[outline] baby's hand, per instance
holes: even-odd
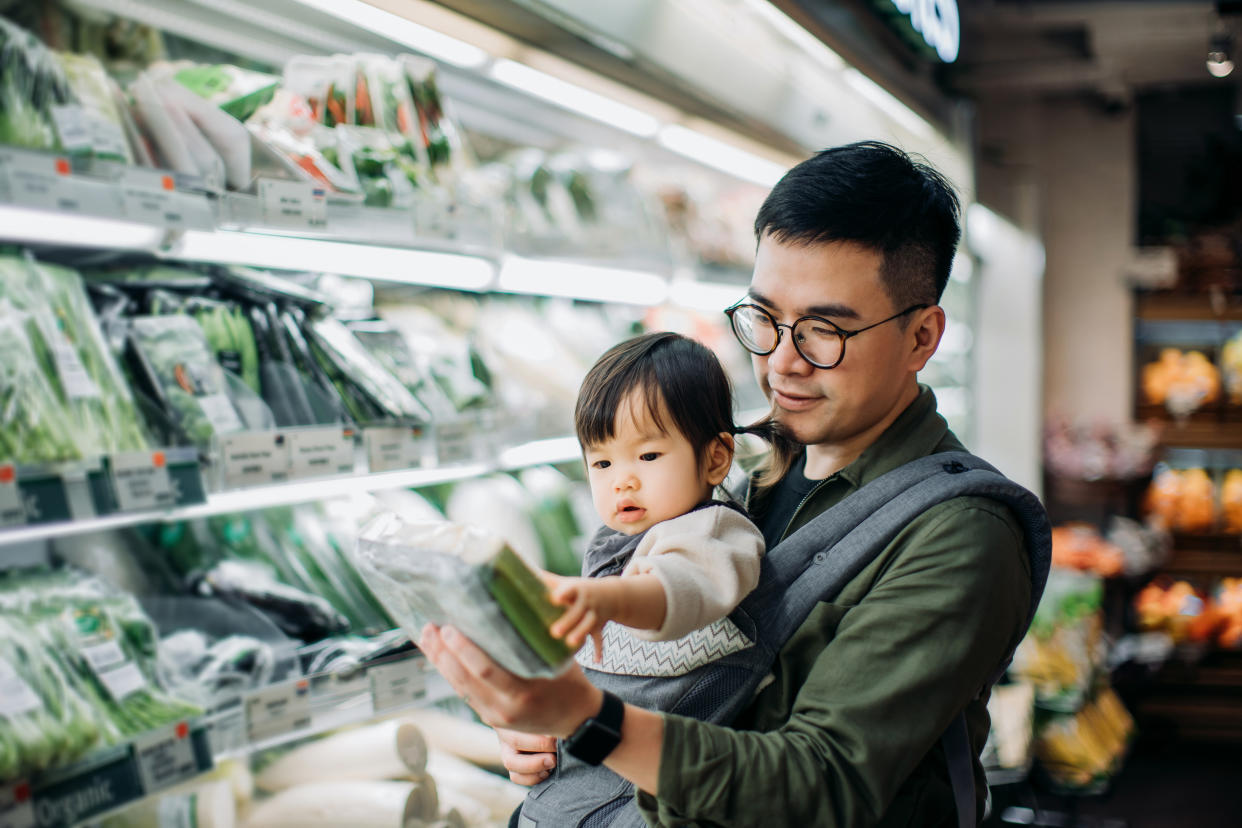
[[[548,587],[551,601],[555,604],[567,607],[566,611],[550,628],[550,632],[554,637],[563,638],[571,647],[579,648],[588,636],[594,641],[595,663],[602,662],[603,647],[602,630],[608,618],[604,598],[597,582],[588,578],[563,577],[544,573],[543,578]]]

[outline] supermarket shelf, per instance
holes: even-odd
[[[1182,293],[1156,291],[1158,292],[1137,292],[1135,298],[1135,316],[1141,320],[1164,321],[1204,320],[1209,321],[1242,321],[1242,303],[1237,298],[1220,294],[1189,295]]]
[[[1242,577],[1242,544],[1237,536],[1228,537],[1229,547],[1224,547],[1225,539],[1220,539],[1221,546],[1190,548],[1182,546],[1182,538],[1188,538],[1193,536],[1181,536],[1175,541],[1173,555],[1167,563],[1160,567],[1160,571],[1169,573],[1194,576]]]
[[[535,465],[571,462],[580,459],[580,452],[576,439],[567,437],[528,442],[505,450],[492,462],[375,473],[342,475],[211,493],[205,503],[164,510],[124,513],[92,518],[32,525],[0,530],[0,556],[4,547],[45,539],[113,529],[153,522],[168,522],[203,518],[221,514],[306,503],[355,493],[427,486],[470,479],[490,472],[512,470]]]
[[[1192,421],[1182,423],[1169,421],[1161,437],[1161,443],[1168,447],[1223,449],[1242,447],[1242,423],[1235,422],[1207,421]]]
[[[322,674],[291,680],[245,694],[226,708],[196,720],[171,723],[135,738],[131,742],[101,750],[67,767],[54,769],[34,778],[0,784],[0,826],[7,828],[64,828],[126,809],[153,795],[210,771],[219,760],[279,746],[345,726],[427,705],[452,696],[452,690],[419,653],[373,662],[348,674]]]

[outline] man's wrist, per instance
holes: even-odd
[[[588,685],[590,691],[580,694],[571,707],[572,715],[567,715],[560,730],[556,735],[564,740],[577,731],[586,720],[595,716],[601,709],[603,702],[603,692],[593,685]]]

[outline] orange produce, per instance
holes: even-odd
[[[1231,469],[1226,473],[1221,490],[1221,508],[1225,532],[1242,533],[1242,469]]]
[[[1166,348],[1161,351],[1158,359],[1144,366],[1141,375],[1141,385],[1146,399],[1151,403],[1164,404],[1175,414],[1187,414],[1201,406],[1219,399],[1221,388],[1221,379],[1219,369],[1200,351],[1182,351],[1175,348]]]
[[[1082,523],[1071,523],[1052,529],[1052,562],[1054,566],[1093,572],[1104,577],[1111,577],[1121,574],[1125,556],[1120,548],[1104,539],[1092,526]]]

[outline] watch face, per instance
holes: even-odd
[[[564,743],[565,750],[572,756],[590,765],[599,765],[621,741],[621,728],[624,712],[624,705],[618,697],[605,691],[603,704],[599,713],[594,717],[587,719]]]

